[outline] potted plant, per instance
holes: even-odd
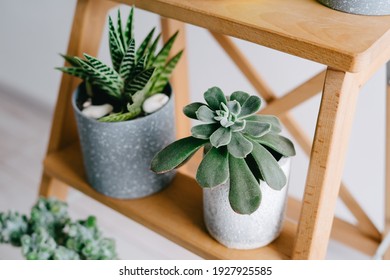
[[[377,1],[369,0],[351,0],[347,1],[333,0],[317,0],[321,3],[333,9],[353,14],[366,15],[390,15],[390,0],[375,0]]]
[[[67,204],[53,198],[46,199],[41,197],[37,203],[33,206],[29,217],[16,212],[0,212],[0,243],[9,244],[17,247],[21,247],[23,256],[29,260],[98,260],[117,259],[117,256],[114,239],[104,238],[98,227],[94,216],[90,216],[85,220],[81,220],[73,221],[68,214]]]
[[[196,180],[203,189],[203,201],[205,224],[210,234],[221,243],[230,248],[249,249],[266,245],[276,238],[280,231],[285,206],[290,157],[295,155],[294,145],[290,140],[280,135],[281,127],[279,120],[275,116],[255,114],[261,107],[261,99],[241,91],[234,92],[227,98],[219,87],[212,87],[204,93],[205,104],[197,102],[188,105],[183,109],[185,116],[205,123],[194,126],[191,131],[191,136],[178,140],[165,148],[155,156],[151,164],[151,169],[158,173],[165,173],[178,167],[186,161],[201,147],[205,147],[204,156],[197,170]]]
[[[132,8],[125,27],[122,26],[120,11],[118,9],[118,21],[116,26],[109,16],[109,44],[112,63],[112,67],[108,66],[94,57],[84,53],[84,58],[64,55],[64,59],[69,63],[70,67],[57,68],[65,73],[81,78],[84,82],[79,86],[73,96],[72,102],[78,129],[85,168],[88,181],[96,190],[106,195],[117,198],[140,198],[154,193],[165,187],[172,180],[173,174],[157,175],[150,171],[149,167],[151,159],[157,151],[175,139],[173,96],[168,80],[183,52],[181,51],[168,60],[168,55],[177,36],[176,32],[157,53],[160,35],[154,37],[155,28],[151,30],[141,44],[137,47],[134,39],[133,22],[134,7]]]

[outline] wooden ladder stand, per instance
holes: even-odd
[[[330,236],[369,255],[373,255],[384,234],[390,230],[390,149],[387,143],[386,162],[386,188],[385,231],[381,234],[341,180],[345,157],[359,89],[377,70],[390,59],[390,17],[368,17],[345,14],[331,10],[312,0],[228,0],[224,1],[190,0],[122,0],[118,1],[94,0],[78,0],[67,54],[80,56],[85,52],[96,56],[108,10],[121,2],[162,15],[162,32],[165,40],[179,28],[180,36],[174,46],[179,50],[185,46],[184,22],[206,28],[231,58],[267,103],[261,113],[277,115],[310,159],[305,191],[302,202],[289,197],[287,215],[280,237],[270,245],[259,249],[244,251],[226,249],[207,234],[202,218],[202,194],[192,175],[200,156],[185,169],[181,169],[171,186],[164,191],[150,197],[136,200],[120,200],[107,197],[96,192],[86,182],[75,123],[70,102],[72,93],[80,80],[63,74],[53,121],[40,189],[40,195],[66,199],[67,187],[71,186],[205,258],[220,259],[321,259],[325,257]],[[327,65],[327,70],[316,75],[279,99],[228,36],[236,37],[287,53]],[[182,109],[189,101],[187,61],[185,54],[177,68],[171,82],[175,91],[181,93],[176,95],[177,137],[190,135],[190,123],[182,113]],[[293,108],[320,92],[322,96],[313,143],[288,112]],[[353,225],[333,216],[338,195],[357,219],[357,224]],[[390,109],[387,113],[387,139],[390,139]],[[390,108],[390,98],[387,98],[387,108]],[[387,91],[389,97],[390,88],[388,84]]]

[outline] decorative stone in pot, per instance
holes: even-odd
[[[321,3],[333,9],[348,13],[354,14],[365,15],[390,15],[390,0],[317,0]]]
[[[260,188],[263,199],[258,209],[250,215],[242,215],[237,213],[232,210],[229,200],[229,182],[216,187],[203,189],[203,201],[204,219],[207,230],[216,240],[228,248],[239,249],[253,249],[268,245],[279,236],[283,224],[288,190],[288,180],[284,187],[280,190],[275,190],[268,186],[266,182],[260,181]],[[280,166],[288,179],[289,176],[291,159],[283,157],[279,162]]]
[[[150,195],[163,189],[173,179],[174,173],[156,174],[150,170],[150,162],[156,153],[175,139],[174,98],[169,87],[170,98],[163,107],[151,114],[131,120],[119,122],[101,122],[86,116],[80,110],[81,106],[88,97],[80,86],[73,95],[73,107],[76,119],[87,179],[91,186],[99,192],[111,197],[126,199],[131,198],[138,198]]]

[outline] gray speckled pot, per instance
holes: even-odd
[[[99,192],[108,196],[123,199],[144,197],[160,191],[173,180],[174,172],[165,174],[155,174],[150,169],[150,163],[156,153],[175,140],[174,99],[172,95],[168,103],[163,108],[150,115],[125,122],[103,123],[84,116],[76,106],[77,97],[79,93],[79,89],[74,93],[72,103],[76,118],[87,179],[91,186]]]
[[[390,15],[390,0],[317,0],[321,3],[333,9],[353,14],[366,15]]]
[[[280,232],[284,217],[287,194],[287,185],[280,191],[276,191],[270,188],[266,183],[262,181],[260,187],[262,194],[262,200],[259,209],[250,215],[241,215],[236,213],[232,210],[228,199],[229,185],[225,184],[209,189],[203,189],[204,217],[206,226],[209,232],[215,239],[228,248],[239,249],[253,249],[265,246],[277,238]],[[290,171],[291,158],[282,158],[279,162],[288,179]]]

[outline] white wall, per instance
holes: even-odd
[[[0,87],[13,88],[20,94],[29,96],[53,109],[59,85],[60,73],[53,68],[62,65],[62,60],[57,53],[65,53],[70,30],[75,1],[43,0],[35,1],[1,0],[0,8]],[[381,69],[367,84],[362,90],[359,101],[356,118],[353,129],[344,178],[353,193],[362,204],[379,228],[383,227],[384,155],[384,112],[385,97],[384,88],[385,84],[384,69]],[[206,89],[215,85],[219,86],[227,93],[240,89],[255,94],[254,90],[205,29],[189,26],[187,35],[188,39],[188,46],[186,50],[189,56],[192,100],[199,100]],[[238,44],[275,91],[280,95],[285,93],[324,68],[324,66],[249,43],[237,40]],[[293,162],[290,189],[292,194],[299,197],[303,190],[307,165],[307,159],[302,150],[297,148],[298,155]],[[293,115],[297,118],[309,135],[312,135],[319,103],[319,95],[293,111]],[[136,23],[137,41],[144,37],[149,29],[159,23],[158,18],[150,13],[136,10]],[[100,57],[109,62],[106,32],[101,46]],[[354,220],[340,203],[336,212],[352,221]],[[123,15],[127,15],[128,9],[122,7]]]

